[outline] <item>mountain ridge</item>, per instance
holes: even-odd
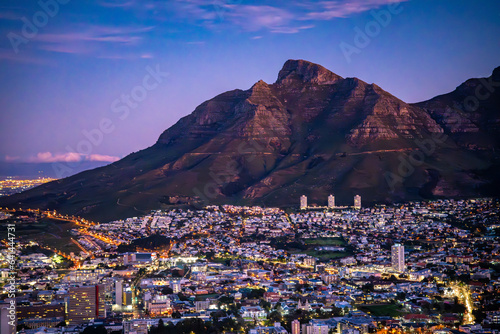
[[[498,169],[498,140],[500,118],[498,114],[499,98],[498,90],[494,90],[488,99],[481,100],[479,109],[463,115],[463,130],[469,122],[479,128],[477,132],[453,131],[455,117],[450,117],[449,108],[472,94],[483,81],[475,78],[459,90],[415,104],[408,104],[379,87],[356,78],[343,78],[321,66],[304,60],[287,60],[278,74],[276,81],[270,84],[260,80],[249,89],[228,91],[202,103],[191,113],[163,132],[153,146],[132,154],[113,164],[44,185],[20,194],[0,199],[0,206],[19,206],[47,208],[98,220],[106,220],[135,215],[157,208],[181,204],[200,206],[215,203],[253,204],[287,206],[296,205],[300,195],[307,194],[313,203],[325,201],[328,193],[334,193],[340,203],[351,204],[353,194],[360,194],[366,203],[446,197],[497,195]],[[433,152],[425,152],[420,143],[433,143]],[[414,170],[410,174],[402,171],[403,160]],[[494,81],[500,72],[498,67],[491,76]],[[422,162],[412,159],[423,156]]]

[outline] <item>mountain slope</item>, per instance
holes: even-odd
[[[274,85],[259,81],[246,91],[236,90],[221,94],[197,107],[193,112],[162,133],[154,145],[110,165],[41,186],[23,193],[0,199],[0,206],[19,206],[48,208],[101,221],[140,214],[170,204],[206,205],[212,203],[223,203],[279,205],[296,205],[299,196],[306,193],[312,201],[323,205],[329,193],[334,193],[340,204],[351,205],[354,194],[360,194],[365,202],[387,202],[443,196],[476,196],[491,193],[497,180],[498,155],[494,149],[499,143],[491,139],[498,135],[498,128],[490,126],[488,134],[471,138],[471,145],[466,145],[450,132],[451,122],[443,114],[443,106],[463,96],[446,95],[418,104],[407,104],[375,85],[353,78],[343,78],[316,64],[301,60],[290,60],[285,63]],[[476,111],[485,121],[479,125],[488,127],[499,105],[497,100],[485,101],[485,108]],[[486,138],[492,146],[483,145]]]

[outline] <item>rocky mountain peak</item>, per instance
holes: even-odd
[[[285,85],[296,80],[320,85],[331,84],[343,78],[328,70],[322,66],[314,63],[303,60],[287,60],[280,71],[277,78],[276,84],[281,85]]]
[[[262,80],[260,80],[254,84],[251,88],[251,91],[266,90],[270,89],[269,88],[269,85],[264,81]]]

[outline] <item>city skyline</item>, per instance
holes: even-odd
[[[146,215],[98,224],[73,217],[77,221],[70,233],[53,230],[62,240],[57,242],[58,253],[47,241],[45,233],[31,234],[20,229],[15,250],[18,288],[16,295],[0,302],[4,320],[13,312],[17,315],[17,329],[26,334],[35,334],[41,330],[53,334],[103,328],[128,334],[153,334],[165,327],[174,333],[186,328],[195,333],[221,333],[236,330],[251,334],[267,333],[294,334],[341,332],[386,334],[388,326],[399,333],[412,333],[416,324],[426,332],[449,330],[479,334],[499,327],[498,310],[491,310],[488,302],[498,300],[500,273],[498,265],[500,245],[498,241],[498,199],[479,198],[464,200],[443,200],[336,210],[285,210],[270,207],[212,206],[198,210],[154,210]],[[69,219],[54,212],[8,210],[0,212],[0,219],[10,221],[17,219],[16,226],[49,219]],[[10,249],[0,249],[0,261],[7,262]],[[14,311],[8,310],[10,298],[16,301]],[[2,268],[0,279],[4,280],[9,268]],[[3,332],[11,333],[14,325],[2,327]],[[71,248],[65,243],[71,238]]]

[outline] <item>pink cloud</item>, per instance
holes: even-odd
[[[29,159],[24,159],[25,162],[34,163],[38,163],[71,162],[89,161],[104,162],[114,162],[120,159],[120,158],[116,156],[96,154],[86,155],[74,152],[59,153],[45,152],[41,152],[34,156],[27,158]],[[14,157],[6,156],[5,160],[9,162],[18,161],[22,161],[22,159],[18,157]]]
[[[12,156],[6,155],[5,157],[5,161],[10,162],[18,161],[21,158],[18,156]]]
[[[409,0],[356,0],[338,1],[322,1],[310,7],[311,11],[307,13],[301,20],[329,20],[337,18],[344,18],[356,14],[364,12],[387,5],[391,4],[404,2]]]
[[[294,14],[284,9],[270,6],[242,5],[229,5],[228,8],[227,16],[233,23],[238,25],[249,31],[256,31],[265,28],[272,30],[281,30],[289,26],[294,18]]]
[[[114,162],[119,160],[121,158],[114,156],[106,155],[94,154],[93,154],[88,157],[89,162],[90,161],[109,162]]]
[[[82,160],[81,154],[73,152],[63,153],[58,153],[54,154],[50,152],[39,152],[36,156],[28,158],[27,162],[38,163],[42,163],[65,162],[78,162]]]

